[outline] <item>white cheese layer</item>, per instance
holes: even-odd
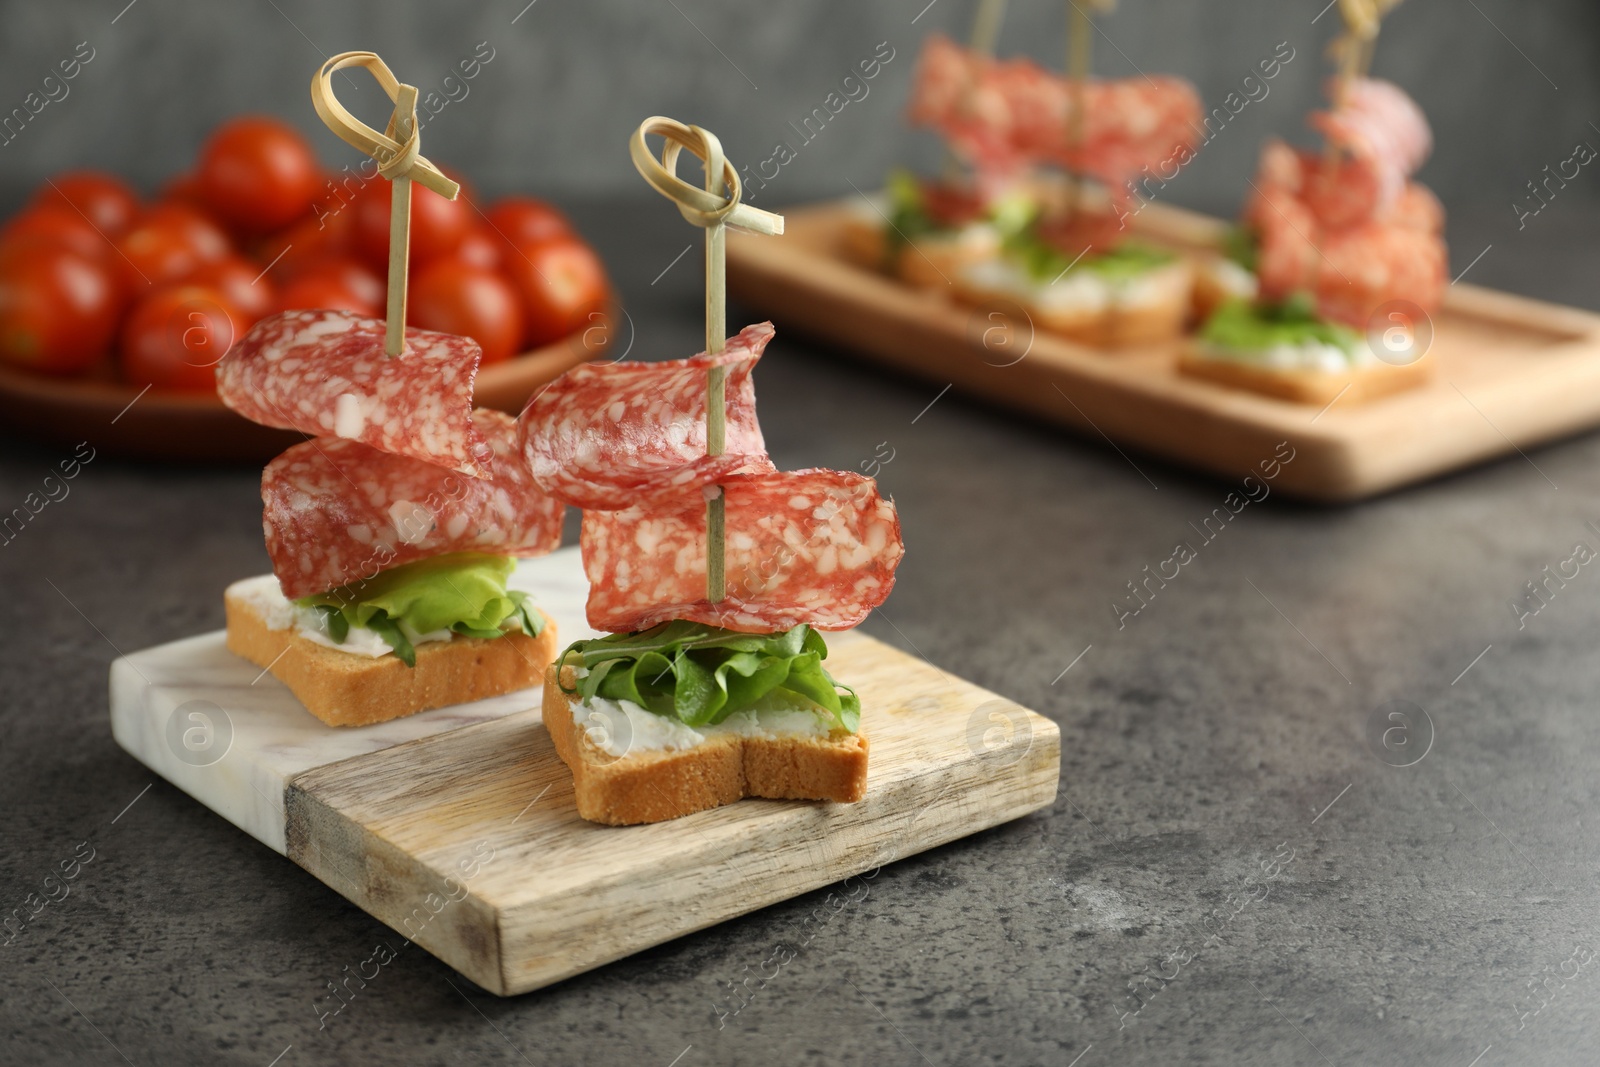
[[[632,752],[690,749],[722,734],[770,740],[783,738],[824,739],[836,728],[831,714],[801,697],[774,692],[753,707],[736,712],[719,724],[692,728],[674,719],[653,713],[628,700],[614,701],[598,697],[586,704],[574,704],[576,724],[593,744],[611,756],[620,757]]]
[[[1235,261],[1221,256],[1212,256],[1201,261],[1201,268],[1214,286],[1229,297],[1253,301],[1258,295],[1259,283],[1256,275]]]
[[[1130,310],[1166,304],[1188,284],[1184,267],[1177,264],[1161,264],[1128,279],[1112,279],[1090,268],[1073,268],[1053,280],[1037,280],[1024,266],[1010,258],[1002,256],[971,263],[962,268],[962,280],[971,288],[988,293],[1007,296],[1034,307],[1059,313],[1097,314],[1111,307]]]
[[[275,576],[269,574],[234,582],[226,592],[250,605],[263,619],[270,630],[294,629],[298,635],[318,644],[350,654],[372,658],[392,653],[394,648],[374,631],[361,627],[351,626],[344,643],[334,641],[327,631],[323,613],[309,608],[304,608],[285,598]],[[401,630],[414,646],[431,642],[449,640],[456,635],[448,629],[419,634],[401,621]]]
[[[1275,369],[1311,371],[1336,374],[1376,362],[1376,357],[1367,349],[1360,345],[1348,352],[1339,346],[1309,339],[1298,344],[1279,344],[1263,350],[1246,351],[1223,348],[1207,344],[1199,345],[1200,353],[1208,358],[1258,364]]]

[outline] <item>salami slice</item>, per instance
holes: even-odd
[[[1193,85],[1180,78],[1090,79],[1080,85],[1022,58],[998,61],[962,48],[937,34],[928,40],[914,76],[909,121],[937,129],[963,157],[981,170],[1011,171],[1029,162],[1048,162],[1095,177],[1116,190],[1146,167],[1182,166],[1203,132],[1201,103]]]
[[[1300,290],[1314,293],[1321,316],[1361,327],[1376,308],[1389,300],[1406,299],[1431,312],[1440,305],[1447,282],[1447,254],[1441,235],[1443,210],[1427,188],[1403,180],[1400,193],[1385,205],[1379,176],[1362,156],[1333,158],[1270,141],[1263,153],[1253,195],[1245,210],[1245,219],[1258,236],[1257,273],[1263,297],[1280,300]]]
[[[525,459],[535,481],[547,493],[570,505],[593,510],[621,509],[716,482],[737,473],[772,470],[757,418],[751,370],[775,332],[771,322],[748,326],[718,355],[652,363],[632,362],[577,366],[536,397],[520,418]],[[725,454],[706,456],[706,396],[708,371],[715,366],[727,367]]]
[[[768,633],[807,623],[823,630],[843,630],[859,624],[892,591],[895,570],[904,551],[895,506],[878,494],[874,480],[853,473],[814,469],[741,475],[721,484],[726,497],[726,598],[714,605],[705,598],[705,506],[702,492],[681,493],[665,508],[585,513],[581,538],[584,566],[592,587],[586,610],[591,627],[620,633],[642,629],[677,618],[748,632]]]
[[[382,569],[449,552],[478,551],[515,556],[538,556],[559,546],[564,505],[538,491],[519,457],[514,419],[502,413],[481,409],[473,415],[475,429],[493,460],[483,478],[468,477],[435,464],[378,450],[358,441],[324,436],[291,447],[265,467],[262,480],[266,545],[285,595],[294,599],[367,579]]]
[[[218,392],[223,402],[250,420],[266,425],[362,442],[379,450],[432,463],[478,477],[491,458],[474,428],[472,412],[473,385],[481,353],[478,344],[467,337],[407,328],[402,355],[387,358],[383,351],[385,322],[335,310],[291,310],[260,320],[217,367]]]
[[[1408,177],[1420,167],[1431,151],[1432,137],[1426,118],[1418,105],[1398,85],[1379,79],[1361,78],[1351,80],[1338,107],[1311,115],[1310,124],[1351,158],[1342,173],[1325,174],[1322,183],[1339,205],[1336,190],[1356,178],[1363,186],[1371,186],[1371,204],[1365,212],[1351,217],[1340,211],[1319,211],[1328,226],[1353,226],[1369,220],[1390,208],[1403,195]],[[1362,173],[1354,177],[1348,173],[1352,168]]]

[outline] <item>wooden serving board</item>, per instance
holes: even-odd
[[[1024,356],[983,347],[984,315],[935,292],[921,292],[841,258],[841,233],[858,206],[842,200],[786,211],[786,235],[778,241],[735,235],[728,241],[728,287],[735,296],[786,326],[840,345],[900,370],[1069,427],[1097,441],[1101,438],[1230,477],[1253,473],[1286,440],[1295,451],[1293,462],[1282,466],[1273,487],[1302,497],[1333,502],[1356,500],[1600,424],[1600,315],[1467,285],[1453,285],[1433,322],[1435,377],[1424,387],[1362,403],[1337,401],[1325,411],[1178,375],[1176,342],[1101,352],[1037,330]],[[1160,204],[1149,204],[1135,217],[1134,229],[1147,239],[1181,249],[1216,248],[1227,226],[1222,221]]]
[[[829,670],[858,689],[871,748],[867,797],[857,805],[751,800],[665,823],[617,829],[588,823],[576,815],[571,778],[541,722],[538,689],[359,729],[328,728],[310,716],[275,679],[226,651],[219,632],[136,653],[112,665],[112,723],[117,742],[152,769],[290,858],[332,888],[484,988],[504,996],[529,991],[649,947],[1051,805],[1057,793],[1060,753],[1058,728],[1050,720],[862,634],[830,634]],[[590,634],[582,621],[584,585],[575,548],[521,565],[513,584],[531,590],[567,640]]]

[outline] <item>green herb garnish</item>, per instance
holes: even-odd
[[[557,667],[580,666],[586,670],[572,690],[586,703],[597,697],[610,700],[628,700],[652,712],[695,727],[715,724],[773,694],[798,696],[830,712],[838,725],[853,733],[859,729],[860,703],[853,690],[838,684],[821,664],[828,652],[822,636],[806,624],[775,634],[747,634],[679,620],[642,631],[574,642],[559,656]]]
[[[1222,305],[1199,331],[1199,340],[1235,355],[1262,353],[1280,345],[1299,346],[1310,341],[1337,347],[1348,355],[1355,352],[1360,342],[1360,336],[1349,327],[1321,319],[1316,313],[1314,300],[1309,294],[1296,293],[1280,303],[1252,303],[1241,300],[1232,300]]]

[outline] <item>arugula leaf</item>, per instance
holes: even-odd
[[[378,634],[394,649],[394,655],[409,667],[415,667],[415,648],[395,620],[390,619],[382,609],[377,609],[364,625]]]
[[[853,690],[838,685],[822,665],[828,651],[822,635],[805,624],[774,634],[746,634],[677,619],[643,631],[574,642],[560,656],[557,666],[582,666],[586,672],[569,691],[587,702],[593,699],[628,700],[652,712],[694,727],[715,724],[779,691],[801,697],[829,712],[838,725],[853,733],[859,729],[860,703]]]

